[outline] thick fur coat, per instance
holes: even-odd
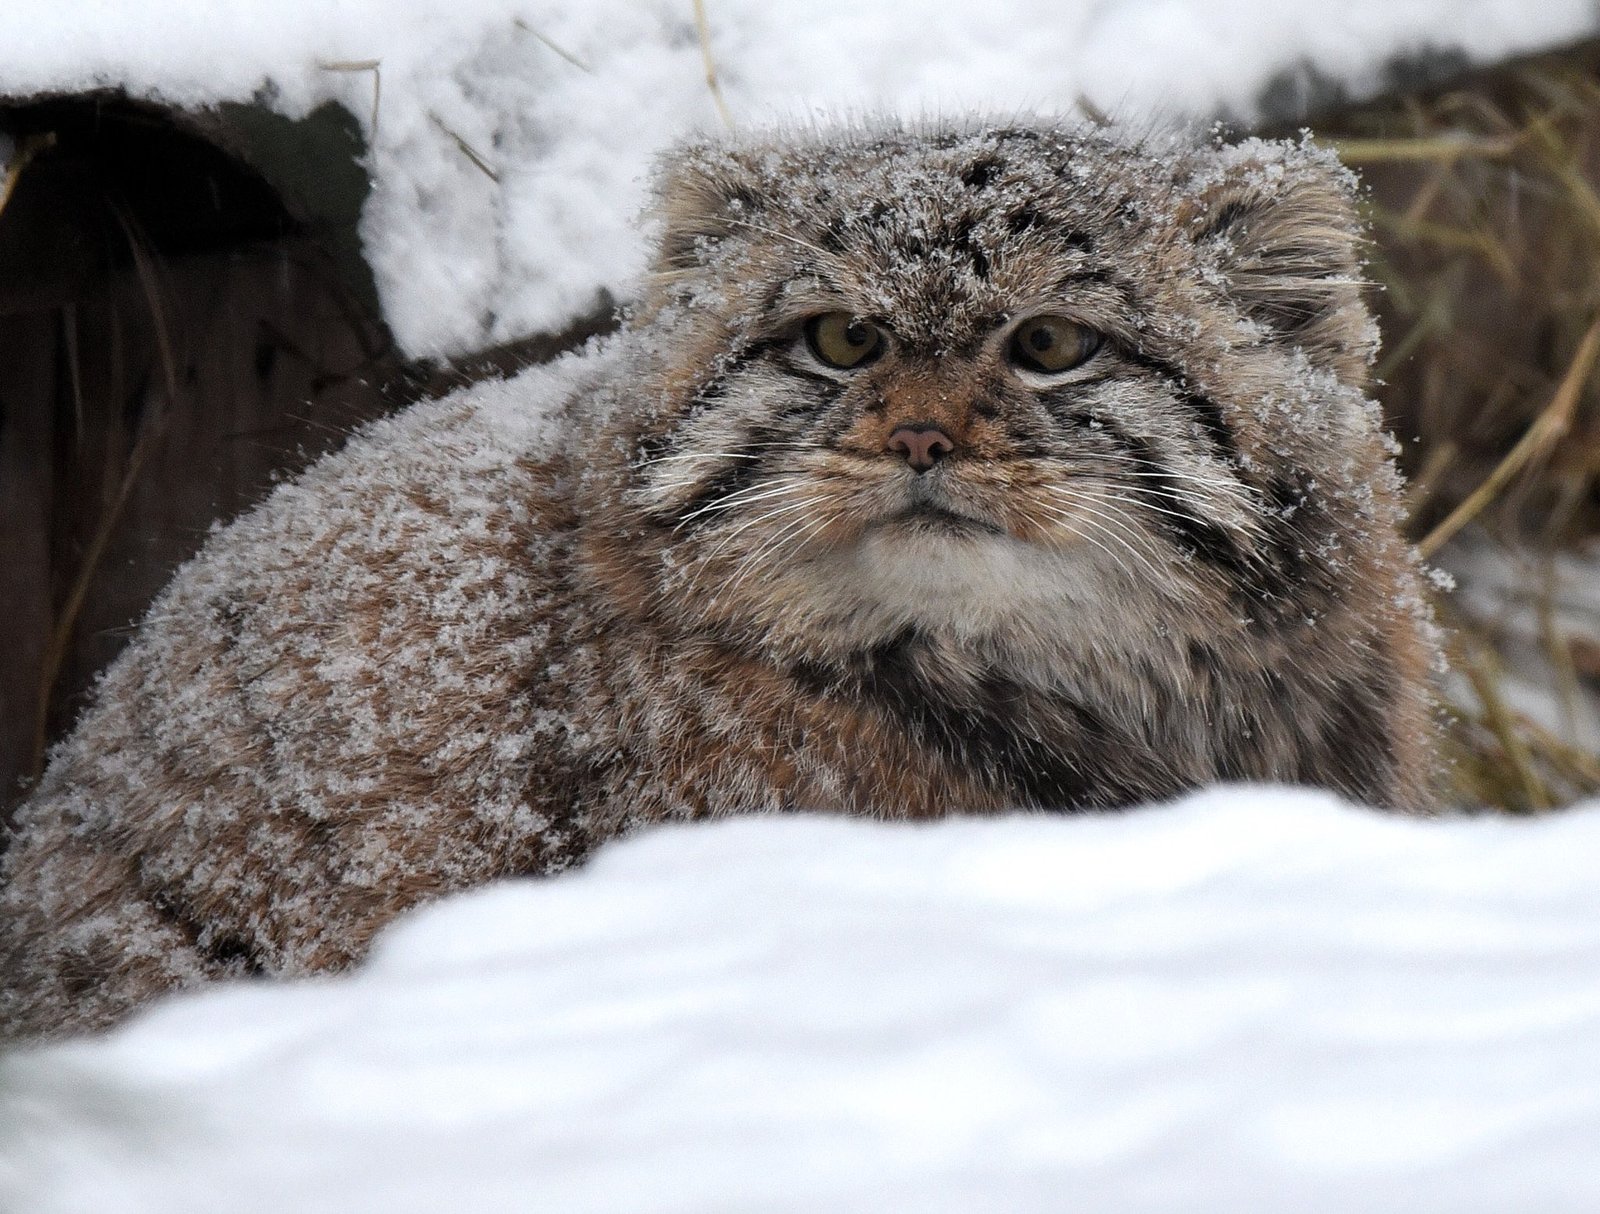
[[[160,599],[20,815],[0,889],[0,1039],[106,1026],[157,991],[226,975],[308,973],[359,959],[377,929],[410,906],[490,879],[564,869],[607,840],[650,823],[748,811],[818,810],[890,818],[1128,806],[1222,779],[1318,784],[1377,805],[1426,810],[1431,800],[1431,637],[1412,556],[1398,534],[1397,477],[1365,382],[1375,334],[1361,294],[1351,178],[1326,156],[1295,144],[1152,150],[1108,133],[1047,125],[854,130],[680,148],[663,172],[658,264],[630,326],[603,347],[380,423],[214,537]],[[1090,355],[1062,371],[1038,370],[1016,337],[1040,316],[1082,337]],[[871,359],[846,368],[818,353],[818,317],[854,317],[875,342]],[[909,463],[904,433],[943,439],[936,467]]]

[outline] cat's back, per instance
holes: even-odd
[[[418,898],[416,872],[439,873],[447,887],[476,883],[520,865],[547,866],[561,833],[527,806],[523,779],[564,741],[560,696],[529,683],[541,652],[571,626],[572,606],[562,588],[571,530],[562,483],[573,401],[580,406],[607,362],[607,355],[566,361],[415,409],[375,426],[215,536],[155,603],[136,639],[103,679],[92,707],[20,813],[0,888],[0,1039],[49,1031],[58,1023],[92,1024],[153,989],[222,973],[295,972],[338,964],[363,949],[372,926]],[[32,989],[28,1008],[7,1004],[5,990]]]

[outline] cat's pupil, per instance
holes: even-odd
[[[1028,338],[1028,343],[1035,352],[1043,353],[1051,349],[1055,343],[1054,335],[1047,329],[1040,327],[1033,329]]]
[[[845,340],[852,346],[860,346],[866,344],[869,338],[866,327],[859,322],[852,322],[845,330]]]

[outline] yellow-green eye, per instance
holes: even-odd
[[[853,369],[863,366],[881,353],[884,343],[884,334],[878,326],[845,312],[832,312],[813,318],[805,325],[805,336],[811,352],[825,365],[840,369]]]
[[[1100,346],[1101,338],[1099,334],[1083,325],[1062,316],[1039,316],[1026,321],[1015,330],[1010,344],[1009,357],[1016,366],[1036,373],[1055,374],[1071,370],[1088,360]]]

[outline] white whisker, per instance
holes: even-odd
[[[1082,521],[1078,516],[1055,510],[1046,506],[1040,506],[1045,512],[1055,517],[1065,531],[1075,539],[1091,544],[1109,557],[1119,570],[1131,578],[1132,571],[1115,552],[1089,535],[1083,533],[1075,524]]]
[[[713,561],[729,544],[746,531],[797,510],[804,509],[815,504],[812,499],[808,498],[782,505],[767,511],[741,523],[730,532],[723,536],[702,559],[706,563]]]
[[[798,526],[790,525],[772,541],[756,550],[735,571],[729,582],[737,584],[750,574],[757,573],[761,562],[786,548],[803,543],[806,537],[824,528],[837,518],[837,513],[829,511],[812,520],[798,520]]]
[[[1084,490],[1082,494],[1100,502],[1117,501],[1149,510],[1156,513],[1193,523],[1204,524],[1205,520],[1193,514],[1155,505],[1143,499],[1105,491]],[[1077,495],[1051,486],[1051,492],[1067,500],[1073,500]],[[1171,495],[1155,494],[1165,500],[1180,502],[1183,500]]]
[[[784,450],[816,452],[816,444],[786,441],[748,443],[743,451],[708,451],[659,456],[635,462],[635,467],[642,468],[665,462],[690,461],[712,459],[740,459],[755,460],[763,457],[752,451],[767,451]]]
[[[730,219],[726,221],[738,226],[744,227],[791,243],[815,253],[824,258],[831,258],[831,255],[821,248],[799,238],[775,229],[748,221],[736,219]]]
[[[1127,524],[1129,520],[1123,513],[1110,514],[1093,509],[1080,498],[1072,502],[1073,509],[1070,513],[1071,518],[1081,521],[1109,539],[1117,542],[1142,564],[1158,580],[1165,576],[1146,554],[1134,545],[1127,536],[1111,524]],[[1042,508],[1056,513],[1053,509],[1041,503]],[[1057,517],[1065,517],[1064,513]]]
[[[780,550],[787,538],[798,530],[805,527],[810,520],[810,516],[803,516],[787,525],[774,536],[765,541],[745,557],[730,576],[729,585],[740,585],[747,576],[757,571],[762,561],[768,554]]]
[[[1160,471],[1151,471],[1146,468],[1148,462],[1126,454],[1105,452],[1097,452],[1088,458],[1121,464],[1141,471],[1120,471],[1115,474],[1119,477],[1180,481],[1213,490],[1223,495],[1235,498],[1249,498],[1248,489],[1237,480],[1204,476],[1176,469],[1167,468]]]
[[[790,477],[776,484],[771,481],[764,481],[718,498],[712,502],[680,518],[677,529],[706,514],[712,514],[801,491],[809,485],[810,478]]]
[[[665,462],[689,461],[719,458],[724,459],[757,459],[761,457],[747,452],[722,452],[721,451],[662,456],[638,462],[637,467],[646,467]]]
[[[706,553],[698,559],[698,568],[691,578],[687,590],[692,594],[697,590],[702,579],[715,565],[717,557],[744,532],[799,510],[804,510],[815,505],[814,499],[804,498],[768,510],[742,522],[730,532],[720,537],[715,545]]]

